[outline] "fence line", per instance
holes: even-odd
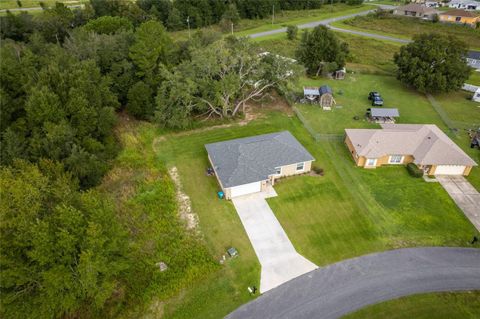
[[[336,141],[343,140],[344,135],[340,134],[321,134],[317,132],[312,128],[303,115],[295,106],[291,106],[294,111],[297,117],[302,123],[305,128],[311,135],[316,141]]]

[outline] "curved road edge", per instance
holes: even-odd
[[[254,300],[240,307],[225,318],[229,319],[266,318],[337,318],[360,309],[366,306],[409,295],[421,293],[452,291],[480,290],[480,249],[469,248],[426,247],[424,248],[407,248],[372,254],[350,259],[320,268],[288,282],[266,293]]]
[[[391,36],[383,35],[379,34],[336,27],[330,25],[331,23],[353,18],[353,17],[366,15],[370,13],[375,12],[376,9],[372,9],[370,10],[362,11],[357,13],[321,20],[303,24],[297,25],[299,29],[306,29],[313,28],[319,25],[323,25],[335,31],[345,33],[376,39],[380,40],[384,40],[401,43],[408,43],[412,40],[398,38]],[[248,37],[253,38],[258,38],[262,37],[286,32],[286,28],[280,28],[272,30],[256,33],[248,35]],[[379,8],[386,9],[392,9],[396,6],[387,5],[378,5]]]

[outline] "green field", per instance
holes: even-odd
[[[242,20],[235,30],[239,30],[234,35],[241,36],[246,36],[255,33],[278,29],[290,25],[297,25],[329,18],[341,16],[374,9],[376,6],[368,5],[363,5],[353,6],[342,4],[336,4],[332,6],[326,5],[319,9],[311,10],[287,11],[283,11],[276,16],[274,24],[272,24],[271,18],[260,20]]]
[[[435,23],[418,19],[412,19],[403,17],[391,16],[384,18],[376,18],[372,16],[363,16],[335,23],[335,26],[346,28],[351,28],[357,30],[366,30],[385,35],[389,35],[401,38],[408,38],[423,33],[436,33],[446,35],[451,35],[467,43],[472,48],[480,48],[480,29],[475,29],[465,26],[442,23]]]
[[[54,6],[56,2],[63,3],[66,5],[78,5],[84,3],[89,2],[89,0],[42,0],[44,1],[36,0],[22,0],[19,2],[23,5],[20,8],[18,5],[17,0],[1,0],[0,3],[0,10],[5,9],[31,8],[36,8],[41,7],[40,4],[42,2],[48,7]]]
[[[460,292],[458,293],[436,293],[416,295],[389,301],[368,307],[356,312],[343,317],[343,319],[381,319],[385,318],[396,319],[429,319],[433,318],[438,319],[476,319],[480,318],[480,292]]]
[[[259,283],[259,264],[231,202],[217,199],[216,192],[220,189],[214,177],[206,177],[205,169],[209,166],[203,144],[282,130],[291,131],[317,160],[316,164],[324,168],[326,173],[324,177],[301,176],[280,181],[276,187],[279,196],[268,201],[297,249],[307,257],[322,265],[371,252],[400,247],[423,245],[439,245],[460,246],[467,245],[475,230],[440,186],[411,178],[403,167],[386,168],[373,171],[357,169],[350,158],[348,152],[341,142],[315,142],[297,118],[279,111],[263,110],[257,119],[246,125],[236,125],[175,134],[165,134],[151,125],[144,124],[138,129],[148,131],[148,135],[158,135],[152,142],[157,159],[168,167],[178,167],[184,190],[191,198],[193,210],[199,215],[200,229],[213,256],[218,259],[232,245],[240,251],[240,257],[228,262],[217,271],[183,290],[177,297],[162,301],[167,318],[219,318],[251,299],[247,291],[247,286]],[[433,203],[424,198],[436,198]]]

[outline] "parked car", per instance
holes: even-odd
[[[372,106],[383,106],[383,100],[380,94],[377,92],[372,91],[372,92],[369,93],[368,98],[368,99],[372,101]]]

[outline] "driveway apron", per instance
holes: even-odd
[[[261,265],[261,269],[260,292],[263,293],[303,274],[310,272],[318,267],[314,264],[296,252],[296,251],[282,227],[269,206],[265,199],[265,193],[257,193],[232,199],[234,205],[245,229],[252,245]]]
[[[441,175],[436,177],[436,178],[448,193],[455,202],[459,208],[463,211],[465,215],[472,223],[476,229],[480,231],[480,193],[462,176],[455,176]]]

